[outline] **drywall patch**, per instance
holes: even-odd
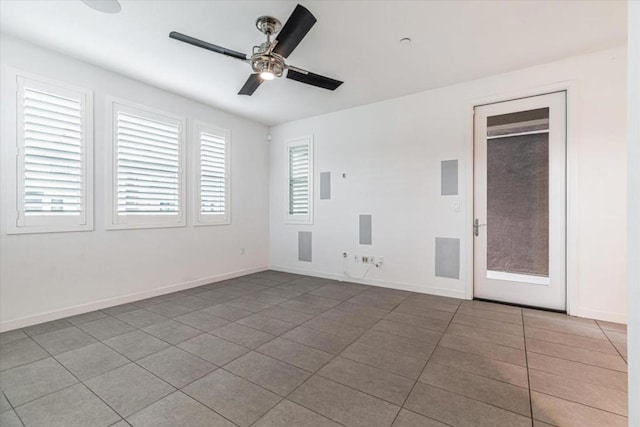
[[[435,275],[439,277],[459,279],[460,265],[460,239],[456,238],[436,238],[435,243]]]
[[[441,195],[458,195],[458,159],[454,160],[447,160],[441,161]]]
[[[372,245],[372,215],[368,214],[369,215],[359,215],[359,243],[362,245]]]
[[[331,172],[321,172],[320,175],[320,200],[327,200],[331,198]]]
[[[298,261],[311,262],[312,260],[312,232],[308,231],[299,231],[298,236]]]

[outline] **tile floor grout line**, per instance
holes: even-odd
[[[9,400],[4,392],[0,390],[0,391],[4,396],[8,403],[10,407],[10,409],[4,412],[14,411],[13,412],[18,419],[22,426],[25,427],[25,424],[14,406],[13,405]]]
[[[514,347],[514,346],[487,340],[486,339],[471,337],[465,335],[461,335],[454,332],[452,332],[447,329],[448,335],[452,336],[469,339],[495,345],[501,346],[506,348],[524,351],[524,346],[522,347]],[[514,336],[516,335],[511,335]]]
[[[227,324],[238,324],[256,331],[265,332],[247,325],[244,325],[238,322],[245,318],[261,313],[268,309],[277,307],[283,309],[295,311],[309,315],[313,316],[312,317],[279,334],[273,334],[273,338],[261,344],[255,348],[248,348],[242,345],[239,345],[248,351],[240,355],[225,363],[225,365],[219,366],[194,354],[180,348],[178,345],[195,337],[192,337],[175,344],[168,343],[152,334],[149,335],[160,341],[164,342],[169,346],[167,347],[140,358],[133,360],[123,354],[122,354],[128,362],[124,366],[128,364],[133,364],[141,368],[155,377],[168,384],[173,390],[167,396],[177,392],[186,393],[182,390],[195,382],[210,374],[218,369],[222,369],[232,375],[236,375],[246,381],[279,397],[279,395],[252,381],[229,371],[225,367],[229,364],[251,352],[255,352],[269,358],[301,370],[310,375],[305,380],[285,396],[280,399],[275,405],[270,408],[260,417],[251,424],[253,425],[265,417],[273,408],[289,398],[293,393],[301,387],[308,381],[316,376],[335,383],[359,393],[376,398],[400,408],[395,415],[393,422],[396,421],[402,409],[412,412],[411,410],[404,408],[404,406],[411,395],[416,386],[419,381],[420,377],[424,372],[435,352],[440,346],[441,341],[454,322],[455,317],[463,306],[463,301],[459,301],[457,304],[456,309],[451,315],[444,330],[441,331],[428,328],[422,328],[419,326],[408,324],[410,326],[415,327],[437,333],[439,334],[438,340],[426,360],[419,376],[415,380],[389,371],[384,369],[354,360],[352,361],[355,363],[370,367],[389,374],[398,376],[413,381],[413,385],[410,391],[404,399],[403,403],[400,405],[390,402],[385,399],[342,383],[326,377],[319,373],[321,369],[331,363],[339,357],[345,357],[341,355],[346,349],[358,341],[365,334],[371,331],[376,331],[373,328],[383,320],[386,320],[390,313],[394,313],[396,309],[409,299],[409,298],[416,293],[409,292],[402,299],[402,300],[395,304],[392,309],[376,307],[375,305],[366,304],[362,304],[358,302],[351,302],[350,300],[368,291],[368,287],[364,288],[357,293],[345,299],[338,299],[321,295],[315,295],[314,292],[327,286],[338,286],[329,281],[325,284],[321,284],[298,295],[286,299],[276,304],[264,303],[267,307],[264,308],[257,312],[251,311],[251,314],[233,321],[229,321],[226,319],[221,319],[230,323]],[[197,378],[192,380],[184,386],[179,388],[174,386],[152,372],[137,363],[145,358],[171,348],[173,347],[210,364],[215,367],[214,371],[209,372]],[[359,306],[378,309],[387,313],[384,316],[376,320],[373,326],[361,327],[349,322],[345,322],[346,325],[350,325],[355,328],[365,330],[355,338],[347,337],[315,328],[312,326],[305,326],[305,324],[321,316],[334,309],[351,315],[358,316],[358,315],[367,316],[365,313],[356,313],[344,310],[339,307],[347,302]],[[302,368],[300,368],[287,362],[259,351],[258,348],[266,344],[275,340],[277,338],[282,338],[282,339],[313,350],[322,352],[333,356],[319,367],[319,368],[312,372]],[[349,343],[346,347],[336,354],[335,354],[291,340],[282,337],[290,331],[300,326],[304,326],[316,332],[342,338],[349,341]],[[303,295],[312,295],[320,298],[331,299],[339,303],[329,308],[314,306],[323,310],[317,314],[313,314],[298,310],[294,308],[284,307],[279,305],[297,298]],[[231,300],[245,298],[248,296],[275,289],[301,279],[306,276],[301,276],[273,284],[270,286],[265,284],[248,280],[246,282],[240,281],[222,286],[219,288],[209,289],[213,291],[227,286],[231,287],[237,284],[252,283],[266,287],[266,288],[250,291],[243,295],[229,295],[235,297]],[[84,382],[87,381],[98,376],[102,375],[122,367],[122,366],[117,367],[104,373],[93,376],[84,380],[81,380],[60,363],[57,358],[41,346],[38,342],[34,340],[32,336],[27,334],[25,338],[29,338],[36,343],[39,347],[43,348],[44,352],[50,356],[77,380],[81,384],[95,394]],[[531,391],[532,393],[529,375],[530,370],[528,364],[528,352],[526,348],[526,335],[524,335],[524,331],[525,327],[524,322],[524,312],[521,310],[521,316],[523,320],[522,326],[523,330],[523,338],[525,338],[525,369],[527,369],[528,385],[529,396],[531,416],[532,424],[533,422],[533,417]],[[101,310],[95,310],[101,312],[107,316],[115,319],[132,327],[133,329],[113,337],[109,337],[108,339],[115,338],[136,331],[140,331],[143,333],[148,333],[143,329],[122,320],[113,315],[106,313]],[[88,344],[89,345],[98,343],[98,342],[106,346],[115,352],[121,354],[119,351],[111,347],[102,340],[92,335],[81,328],[79,326],[86,322],[75,324],[68,321],[69,325],[65,327],[74,327],[83,332],[96,339],[96,342]],[[549,355],[544,355],[547,357],[555,358],[583,364],[589,366],[593,366],[602,369],[606,369],[613,372],[619,372],[622,374],[626,373],[605,367],[577,361],[571,361],[570,359],[566,359]],[[165,301],[159,301],[158,304],[167,303],[172,303],[189,309],[190,311],[186,314],[202,312],[202,309],[193,309],[190,307],[183,306],[177,303],[173,303],[174,297]],[[193,328],[199,331],[201,333],[196,336],[201,336],[205,334],[212,336],[237,345],[239,344],[221,337],[218,337],[212,334],[211,331],[202,330],[198,328]],[[621,353],[613,343],[600,324],[596,322],[599,329],[605,336],[609,343],[613,345],[619,356],[622,357]],[[184,291],[177,291],[179,292],[164,294],[167,296],[174,294],[181,294],[175,298],[180,298],[181,296],[197,298],[197,294],[192,294],[184,293]],[[383,331],[377,331],[383,334],[403,339],[409,341],[417,341],[411,338]],[[72,387],[78,384],[77,383],[56,391],[55,391],[39,397],[23,404],[26,404],[62,390]],[[574,403],[597,410],[620,416],[619,414],[605,410],[589,406],[579,402],[574,402]],[[159,399],[152,402],[134,413],[137,413],[167,397],[165,395]],[[168,317],[163,321],[171,320],[190,327],[194,327],[172,317]],[[509,348],[516,348],[501,344],[490,342],[492,341],[476,340],[490,344],[502,346]],[[478,400],[477,401],[486,405],[493,406],[502,410],[511,412],[510,410]],[[302,407],[325,418],[327,417],[303,405],[296,403]],[[129,303],[137,307],[135,310],[142,309],[156,314],[158,314],[144,307],[138,306],[132,303]],[[475,401],[476,399],[443,389],[441,389],[446,391]],[[486,328],[482,328],[493,332],[510,335],[507,333]],[[23,365],[16,366],[11,369],[37,362],[44,359],[38,359],[38,360],[27,363]],[[304,284],[308,283],[311,287],[315,283],[312,279],[302,283]],[[401,311],[396,312],[416,317],[420,317],[410,313],[405,313]],[[283,322],[294,324],[278,318],[266,316]],[[217,303],[210,306],[223,305],[228,301]],[[566,333],[556,330],[550,329],[548,330],[557,333]],[[127,422],[118,412],[114,410],[115,413],[119,415],[124,422]],[[113,410],[109,405],[96,395],[100,401],[103,401],[109,408]],[[13,405],[9,401],[9,406],[15,411]],[[301,301],[301,303],[308,304],[313,307],[315,304],[306,303]],[[205,313],[218,319],[218,317],[205,312]],[[588,351],[596,351],[598,350],[586,349],[582,349]],[[195,401],[198,400],[188,395],[187,396]],[[584,336],[573,334],[569,334],[576,336],[584,337]],[[470,354],[476,354],[458,350],[456,350]],[[208,408],[209,408],[205,403],[199,402]],[[417,356],[409,355],[410,357],[417,358]],[[508,384],[516,386],[518,385],[504,382]],[[197,289],[198,287],[188,289],[190,290]],[[523,415],[516,412],[513,412],[521,416]],[[398,354],[404,354],[406,353],[396,352]],[[486,319],[488,320],[497,321],[494,319]],[[400,324],[404,324],[401,322],[394,322]],[[77,349],[72,349],[70,351],[79,350]],[[210,407],[213,412],[218,413],[211,408]],[[163,314],[159,316],[166,317]],[[492,379],[489,376],[485,378]],[[85,346],[79,347],[84,349]],[[519,365],[510,364],[516,366],[521,366]],[[377,316],[369,316],[373,318]],[[483,377],[483,375],[475,374]],[[225,417],[220,414],[225,420]],[[551,341],[550,343],[556,344]],[[347,357],[344,358],[351,360]],[[208,286],[209,284],[202,286]],[[501,382],[503,381],[497,380],[495,380]],[[547,393],[541,393],[547,395]],[[371,288],[376,288],[375,286]],[[366,344],[361,344],[366,346]],[[439,388],[441,387],[433,386]]]
[[[333,356],[333,357],[321,366],[313,373],[284,397],[275,405],[271,408],[261,417],[250,425],[253,425],[265,416],[274,407],[280,404],[283,400],[288,400],[289,396],[290,396],[307,382],[317,375],[322,378],[326,378],[318,374],[321,369],[329,364],[338,357],[339,357],[342,351],[335,355],[332,353],[324,352]],[[321,416],[332,421],[344,426],[344,424],[338,421],[319,413],[314,410],[294,401],[291,401],[295,404],[300,406]],[[380,398],[376,396],[371,395],[365,392],[335,381],[328,379],[330,381],[334,382],[350,389],[370,396],[387,402],[386,400]],[[335,307],[334,306],[313,317],[306,321],[309,321],[318,317]],[[399,406],[398,414],[403,407]],[[354,339],[350,345],[354,343],[358,338]],[[306,345],[299,343],[297,343],[304,346]],[[392,403],[393,405],[398,406],[398,405]],[[395,416],[392,422],[395,421]],[[406,300],[407,296],[403,301]],[[285,339],[287,338],[282,338]],[[312,348],[314,347],[309,347]],[[397,418],[397,413],[396,416]]]
[[[448,393],[453,394],[478,403],[498,409],[502,411],[517,415],[524,418],[531,419],[533,418],[522,414],[523,413],[516,412],[510,409],[505,408],[492,403],[485,402],[476,398],[465,395],[458,392],[452,391],[437,385],[432,385],[428,383],[421,383],[428,386],[444,391]],[[436,421],[443,422],[438,420]]]
[[[563,361],[568,362],[574,363],[608,371],[613,374],[620,374],[627,375],[627,371],[620,371],[602,366],[594,365],[578,361],[572,360],[550,355],[543,353],[539,353],[534,351],[528,350],[529,353],[537,354],[546,357]],[[544,370],[539,368],[531,368],[533,370],[549,374],[560,375],[553,372]],[[602,387],[620,391],[620,390],[605,386],[600,386]],[[574,379],[575,378],[567,377],[566,378]],[[589,384],[598,385],[591,383]],[[507,361],[503,363],[508,363]]]
[[[422,368],[420,374],[417,376],[411,389],[400,406],[401,410],[396,414],[396,416],[392,422],[394,424],[398,416],[401,411],[405,406],[407,401],[413,392],[421,377],[433,354],[436,350],[446,332],[449,328],[453,319],[457,313],[463,301],[460,301],[455,311],[451,316],[446,328],[441,334],[433,349],[430,354]]]
[[[52,358],[74,377],[78,382],[62,389],[55,391],[39,397],[28,402],[25,402],[24,404],[32,402],[49,395],[68,388],[72,387],[76,385],[81,384],[85,387],[100,400],[116,414],[122,419],[126,421],[126,418],[112,407],[92,390],[84,381],[79,378],[74,374],[65,366],[52,354],[50,353],[36,341],[32,339],[35,343],[43,349]],[[163,399],[169,395],[174,393],[182,390],[178,388],[169,383],[154,373],[137,363],[137,361],[141,360],[151,355],[148,355],[134,361],[130,359],[123,354],[119,353],[117,350],[112,348],[113,352],[114,351],[126,358],[128,362],[124,365],[115,368],[97,375],[91,377],[86,379],[86,381],[114,371],[115,370],[121,368],[130,364],[133,364],[141,368],[152,375],[160,380],[174,389],[172,392],[146,405],[137,412],[138,412],[159,401]],[[151,354],[152,355],[168,349],[173,347],[183,350],[176,346],[184,341],[188,341],[190,338],[180,342],[175,345],[167,342],[155,336],[156,335],[148,334],[164,342],[170,346]],[[140,328],[133,326],[131,326],[135,328],[134,330],[125,332],[125,333],[111,337],[107,338],[108,339],[114,338],[128,334],[137,330],[141,331],[145,333],[149,333]],[[89,344],[90,345],[98,343],[98,342],[108,347],[111,348],[111,347],[106,344],[101,340],[89,334],[92,337],[97,340],[97,342]],[[219,366],[205,360],[201,359],[206,362],[210,363],[218,369],[222,369]],[[74,349],[68,351],[72,351],[87,347],[89,345]],[[86,331],[85,331],[80,328],[76,328],[78,329],[88,334]],[[197,379],[200,379],[209,374],[206,374]],[[59,354],[68,353],[66,352],[62,353]],[[20,416],[16,412],[16,415]],[[217,338],[224,339],[219,337]],[[186,353],[193,354],[188,352]],[[129,416],[134,415],[130,414]],[[203,334],[197,335],[199,336]],[[193,382],[197,380],[191,381]],[[120,319],[115,318],[118,320]],[[171,320],[173,319],[168,319]],[[74,326],[76,325],[71,325]],[[42,360],[44,359],[39,359]]]
[[[265,416],[275,407],[285,400],[289,401],[289,397],[293,394],[301,387],[317,374],[318,371],[328,364],[338,356],[334,356],[333,358],[329,360],[317,370],[309,376],[297,386],[293,389],[285,396],[280,399],[276,404],[267,411],[260,417],[249,426],[252,426]],[[321,416],[325,418],[335,422],[343,426],[345,426],[344,424],[317,412],[316,411],[301,404],[292,400],[290,400],[293,403],[300,406]]]
[[[8,410],[12,410],[15,412],[16,407],[11,403],[6,395],[3,390],[0,389],[0,392],[3,396],[9,405],[10,409]],[[42,360],[44,359],[39,359]],[[17,413],[16,414],[17,416]]]
[[[498,331],[498,330],[485,327],[481,326],[471,325],[464,323],[456,322],[452,322],[452,324],[457,325],[471,327],[479,329],[483,331],[486,331],[500,333],[506,335],[517,337],[519,336],[519,335],[512,333],[502,331]]]
[[[532,427],[535,427],[535,423],[534,418],[532,396],[531,385],[530,372],[528,362],[528,354],[526,342],[526,331],[524,319],[524,312],[521,308],[522,325],[522,329],[524,346],[525,364],[527,375],[527,385],[529,400],[529,407],[530,411],[531,423]]]
[[[605,331],[596,320],[596,323],[600,329],[607,339],[607,340],[610,344],[616,351],[619,356],[620,356],[627,366],[628,366],[628,362],[627,361],[617,347],[610,338]]]
[[[549,392],[545,392],[536,390],[532,390],[533,392],[545,395],[560,400],[596,410],[596,411],[605,412],[616,416],[621,417],[628,419],[628,416],[619,414],[620,413],[613,412],[609,410],[596,407],[586,403],[580,402],[551,394]]]
[[[127,418],[131,417],[136,414],[148,408],[154,404],[176,393],[180,393],[197,402],[229,422],[236,426],[238,425],[223,415],[213,409],[193,396],[190,395],[183,391],[183,389],[179,389],[174,387],[175,390],[159,399],[152,402],[148,404],[131,414],[126,417],[121,418],[128,423]],[[209,373],[216,372],[213,371]]]
[[[124,419],[124,417],[103,399],[99,396],[87,385],[74,374],[65,366],[52,354],[48,350],[42,346],[37,341],[33,340],[40,347],[54,360],[65,370],[72,376],[77,380],[77,383],[71,385],[39,397],[28,402],[24,402],[22,406],[28,403],[34,402],[40,399],[53,394],[60,391],[65,390],[74,386],[80,384],[84,387],[118,416],[122,419]],[[88,346],[83,346],[83,348]],[[16,410],[16,415],[18,415]]]
[[[552,357],[558,359],[578,363],[589,366],[603,369],[607,369],[616,372],[623,373],[628,375],[628,370],[623,371],[604,366],[577,360],[552,355],[538,351],[532,350],[527,350],[528,352],[548,357]],[[616,356],[621,357],[618,355],[610,354],[610,356]],[[625,365],[624,358],[620,357],[622,358]],[[563,344],[558,344],[561,345]]]
[[[528,352],[558,359],[582,364],[599,368],[611,370],[612,371],[625,373],[628,371],[622,371],[603,366],[585,362],[552,355],[533,350],[527,350]],[[606,353],[595,350],[572,346],[560,343],[542,340],[537,340],[543,342],[566,347],[573,349],[588,351],[611,356],[618,356],[620,354]],[[506,345],[469,337],[459,335],[451,334],[453,336],[464,338],[488,344],[525,351],[523,349],[519,349],[515,347],[506,346]],[[455,348],[450,349],[470,354],[475,354],[464,350],[460,350]],[[510,362],[500,360],[501,362],[514,364]],[[519,367],[523,365],[515,365]]]
[[[607,341],[607,339],[603,339],[595,338],[585,335],[578,334],[565,330],[552,329],[547,327],[533,326],[526,325],[522,324],[528,328],[532,328],[551,332],[560,333],[573,336],[585,338],[589,338],[602,341]],[[574,325],[569,326],[579,327],[588,330],[594,331],[598,331],[600,329],[580,326]]]
[[[279,359],[273,358],[274,357],[267,355],[269,354],[264,354],[256,350],[260,347],[278,338],[282,337],[286,332],[282,334],[274,337],[268,341],[267,341],[254,349],[249,349],[249,351],[229,361],[222,366],[214,365],[218,367],[218,369],[221,369],[244,380],[254,385],[275,395],[281,397],[281,396],[276,393],[275,393],[256,383],[255,383],[248,379],[229,371],[223,367],[229,364],[252,351],[265,356],[286,364],[295,368],[300,369],[307,373],[311,373],[310,374],[300,385],[295,388],[288,394],[280,399],[277,403],[267,410],[264,414],[251,424],[252,425],[259,421],[262,418],[270,411],[276,406],[280,404],[283,401],[307,381],[311,378],[324,366],[329,363],[338,356],[336,355],[331,359],[327,361],[324,365],[313,372],[308,371],[304,369],[297,367]],[[260,313],[260,312],[268,309],[269,308],[265,308],[265,309],[258,312],[244,317],[229,323],[236,323],[236,322],[252,315]],[[282,338],[286,340],[315,350],[319,350],[314,348],[313,347],[307,346],[301,343],[297,343],[293,341]],[[330,310],[332,307],[318,314],[313,316],[310,320],[311,320]],[[327,417],[312,410],[302,405],[299,405],[302,407],[328,419]],[[214,410],[202,402],[198,402],[200,403],[212,410]],[[288,301],[297,298],[299,295],[297,296],[286,300],[284,301]],[[313,291],[312,289],[312,291],[306,292],[302,294],[301,295],[307,294]],[[211,373],[209,373],[198,379],[204,378],[203,377],[210,374]],[[188,396],[190,397],[197,401],[194,397],[189,395]],[[271,305],[271,307],[276,306],[280,306],[276,304],[273,305]],[[188,387],[186,386],[182,388],[181,387],[180,391],[186,387]],[[334,355],[331,353],[325,352],[324,353],[330,354]],[[296,311],[298,310],[291,309],[290,310]],[[223,339],[225,338],[218,337],[218,338]],[[196,381],[198,380],[194,380],[192,383]],[[300,326],[301,325],[297,325],[296,327]],[[231,342],[235,345],[236,343]],[[208,334],[214,336],[216,335]],[[338,423],[342,425],[344,424],[340,423]],[[308,314],[310,313],[306,313],[304,314]],[[213,411],[217,413],[215,410]],[[286,307],[281,307],[284,308]],[[227,341],[229,340],[224,340]]]
[[[362,393],[381,400],[393,405],[398,406],[396,403],[390,402],[378,396],[373,395],[364,391],[354,388],[346,384],[344,384],[338,381],[325,377],[318,373],[322,368],[321,366],[320,368],[313,373],[302,383],[286,396],[281,399],[274,407],[276,406],[284,400],[285,400],[296,390],[314,376],[317,375],[320,377],[336,383],[355,391],[358,392]],[[515,412],[512,411],[508,409],[485,402],[454,392],[448,391],[450,390],[443,389],[437,386],[432,386],[438,388],[439,388],[446,391],[466,398],[477,401],[484,404],[495,407],[499,409],[514,413],[514,414],[518,415],[523,416],[522,414]],[[304,344],[289,340],[286,338],[282,338],[283,337],[281,336],[287,333],[285,331],[283,334],[276,336],[272,339],[261,345],[263,345],[276,339],[276,338],[280,338],[299,344],[312,349],[322,351],[313,347],[308,346]],[[321,316],[328,311],[329,311],[337,306],[335,306],[327,309],[321,313],[320,313],[316,315],[310,319],[297,326],[302,326],[307,322]],[[272,393],[277,395],[277,393],[275,393],[254,382],[239,375],[238,376],[241,378],[255,385]],[[449,322],[445,331],[441,332],[441,336],[440,339],[442,338],[448,329],[454,317],[458,310],[456,310],[453,314],[450,321]],[[333,355],[334,357],[328,361],[323,365],[323,367],[331,363],[331,362],[342,355],[338,354],[337,355]],[[229,373],[233,375],[237,375],[223,368],[227,365],[226,364],[218,368],[222,369]],[[432,352],[424,366],[423,368],[423,372],[430,359],[433,352]],[[230,363],[248,353],[244,353],[244,354],[239,356],[231,361],[230,360],[227,364]],[[408,338],[393,334],[389,334],[385,333],[386,335],[395,336],[403,338],[408,339]],[[276,359],[266,354],[264,354],[266,356],[287,364],[287,362]],[[404,402],[400,407],[400,409],[396,415],[396,419],[399,414],[400,410],[404,408]],[[323,331],[315,330],[318,332],[328,333],[329,335],[340,336]],[[316,412],[298,403],[294,402],[295,403],[313,412]],[[355,304],[362,305],[364,306],[378,308],[373,306],[368,305],[355,303]],[[254,351],[263,354],[263,353],[258,352],[256,347],[256,349],[250,349],[250,351]],[[419,383],[419,379],[414,381],[414,388],[418,381]],[[389,372],[388,371],[378,368],[371,366],[371,367],[382,370],[382,371],[387,372]],[[353,340],[351,344],[352,344],[358,340],[360,338],[355,338],[357,339]],[[435,347],[434,346],[434,352],[438,345],[440,340],[439,340]],[[573,402],[580,404],[584,406],[589,406],[578,402]],[[370,327],[365,333],[371,330],[374,327]],[[405,399],[405,403],[409,396],[411,392],[410,392]],[[397,304],[394,308],[394,311],[397,306],[401,304],[402,302]],[[233,323],[243,319],[239,319],[231,323]],[[523,327],[523,333],[524,331],[524,321],[522,325]],[[362,362],[355,361],[353,362],[357,363],[361,363]],[[309,291],[304,294],[306,294],[314,291]],[[378,320],[377,324],[380,320],[384,320],[384,318]],[[527,369],[527,375],[528,373],[528,367],[524,367]],[[318,414],[320,415],[326,418],[323,414]],[[598,408],[594,408],[592,409],[601,410]],[[530,387],[529,387],[528,391],[531,392]],[[533,416],[531,416],[532,421],[533,423]],[[298,297],[294,297],[290,299],[294,299]],[[259,312],[251,314],[257,314],[261,312]],[[363,363],[362,363],[363,365],[370,366]],[[612,413],[612,414],[616,415],[620,415],[618,414]],[[298,311],[294,309],[293,309],[289,309],[291,310]],[[393,312],[393,310],[388,312],[389,313]],[[496,344],[491,342],[488,343],[492,344]],[[263,418],[262,417],[255,421],[257,422],[259,419]],[[304,371],[309,372],[311,371],[307,371],[303,369]],[[408,297],[408,295],[405,299],[405,301]],[[530,400],[530,406],[531,404],[531,398]],[[513,365],[516,366],[521,366],[519,365]],[[296,367],[296,368],[301,369],[303,368],[300,368]],[[267,309],[266,307],[263,311]],[[495,345],[500,345],[502,344],[497,344]],[[403,376],[402,376],[404,378],[408,378]],[[508,362],[503,362],[506,363],[510,363]],[[292,365],[289,364],[290,366],[294,366]],[[310,313],[306,313],[304,314],[308,314]],[[503,347],[507,347],[509,346],[505,346]],[[403,353],[399,353],[397,354],[401,354]],[[265,414],[263,416],[267,414],[265,412]],[[346,299],[345,301],[342,302],[346,302]],[[413,387],[412,390],[410,391],[413,391]],[[296,328],[291,328],[294,329]],[[381,332],[383,331],[378,331]],[[511,348],[513,347],[508,347]],[[526,355],[526,350],[525,353]],[[332,353],[327,353],[330,354]],[[207,375],[206,373],[205,376]],[[399,374],[394,374],[397,375]],[[267,413],[269,412],[268,410]],[[604,411],[607,412],[609,411]],[[394,420],[395,422],[395,417]],[[331,420],[334,421],[336,420]]]
[[[136,365],[158,378],[165,383],[175,389],[167,395],[163,396],[159,399],[152,402],[133,413],[128,416],[129,417],[145,409],[170,395],[179,392],[194,400],[233,424],[238,425],[207,405],[203,402],[201,402],[194,397],[184,392],[183,389],[187,387],[193,383],[218,370],[222,369],[228,372],[230,372],[223,368],[226,364],[222,366],[217,365],[199,357],[199,356],[178,347],[178,344],[190,340],[196,337],[192,337],[180,342],[176,344],[172,344],[168,343],[171,347],[166,348],[147,356],[141,358],[130,362]],[[174,386],[163,379],[154,373],[150,371],[143,366],[136,362],[147,357],[168,349],[174,347],[200,359],[216,367],[213,371],[207,373],[183,386],[179,388]],[[250,352],[252,350],[246,347],[240,346],[250,350],[242,354],[227,362],[227,364],[232,362],[237,359]],[[207,332],[197,335],[200,336],[206,334],[211,336],[215,336]],[[232,342],[216,336],[217,338],[224,340],[233,344],[240,345]],[[264,389],[265,388],[253,383],[253,384]],[[126,422],[126,418],[122,417]],[[229,323],[235,323],[234,321]],[[244,378],[242,379],[249,381]],[[138,328],[144,332],[142,329]],[[232,373],[231,373],[233,375],[237,375]],[[267,391],[274,393],[268,390]],[[268,409],[271,410],[272,408]]]
[[[152,372],[137,363],[137,361],[131,361],[135,364],[155,376],[175,389],[169,394],[164,396],[159,399],[152,402],[128,416],[129,417],[145,409],[172,394],[179,392],[202,405],[220,416],[231,423],[237,426],[237,424],[193,396],[190,395],[183,391],[188,386],[210,374],[220,369],[233,375],[235,375],[222,367],[229,363],[230,363],[253,350],[243,346],[243,347],[249,350],[249,351],[242,354],[229,361],[224,365],[220,366],[201,358],[197,355],[191,353],[176,346],[181,343],[196,337],[192,337],[180,342],[176,344],[169,344],[170,347],[151,354],[150,356],[156,354],[169,348],[174,347],[198,358],[216,367],[213,371],[209,372],[179,388],[174,386]],[[233,344],[240,345],[229,341],[206,332],[197,336],[200,336],[206,334],[211,335]],[[276,395],[278,394],[272,392],[257,384],[250,382],[253,384]],[[137,360],[141,360],[149,356],[146,356]],[[250,381],[242,377],[239,377],[249,382]],[[122,417],[126,421],[126,418]],[[270,410],[274,407],[268,409]]]
[[[466,370],[462,368],[446,365],[439,362],[434,361],[430,363],[432,363],[446,368],[450,368],[458,370],[467,373],[498,382],[516,387],[523,389],[529,388],[516,384],[500,379],[488,376],[484,374]],[[519,365],[510,364],[509,362],[503,362],[519,368],[524,368],[526,371],[526,367]],[[486,359],[495,360],[484,356],[479,356]],[[472,354],[471,352],[466,354]]]
[[[338,356],[331,353],[326,352],[322,351],[325,353],[330,354],[334,357],[326,362],[310,375],[302,382],[285,396],[283,397],[260,417],[251,424],[252,426],[265,416],[275,407],[285,400],[288,400],[289,395],[290,396],[298,389],[317,374],[317,372],[333,360]],[[316,349],[312,347],[304,345],[305,344],[295,342],[282,337],[286,332],[264,343],[260,346],[256,347],[255,351],[260,354],[267,356],[284,363],[289,363],[279,360],[281,359],[276,359],[270,356],[257,351],[257,348],[261,347],[261,346],[273,341],[277,338],[281,338],[295,343],[303,346],[311,348],[315,350],[321,351],[323,350]],[[335,420],[329,418],[305,406],[298,403],[292,401],[293,403],[298,405],[323,417],[330,420],[335,421]],[[243,377],[238,375],[241,378],[249,382],[270,392],[277,395],[277,394],[272,392],[261,386],[250,381]],[[308,321],[314,319],[327,311],[328,311],[332,308],[330,308],[318,314],[307,320]],[[302,295],[308,294],[314,290],[312,290],[301,294]],[[296,298],[301,295],[299,295],[298,296],[285,300],[288,301]],[[310,372],[306,370],[301,368],[295,367],[302,370],[308,372]],[[289,310],[297,311],[299,310],[291,309],[287,308]],[[231,361],[224,365],[226,366],[229,363],[233,362]],[[344,426],[344,424],[337,422],[339,424]],[[230,372],[233,375],[237,375],[231,372]],[[228,371],[225,369],[226,373],[230,371]],[[276,305],[280,307],[277,303]],[[309,314],[308,312],[304,314]],[[289,365],[292,366],[296,367],[293,365]],[[287,307],[283,307],[281,308],[285,308]],[[301,325],[297,325],[297,327]]]
[[[557,373],[543,370],[539,368],[528,368],[534,372],[538,372],[546,375],[563,378],[572,381],[580,382],[590,386],[607,389],[612,391],[625,393],[628,391],[614,388],[604,385],[597,384],[581,379],[569,377],[562,374]],[[613,372],[617,372],[623,374],[622,372],[610,370]],[[607,369],[606,367],[601,369]],[[579,361],[575,363],[580,363]],[[586,366],[591,366],[590,364]],[[563,400],[568,400],[567,398]],[[540,392],[535,390],[533,391]]]

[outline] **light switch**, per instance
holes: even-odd
[[[454,202],[453,205],[453,211],[456,212],[460,212],[461,207],[460,202]]]

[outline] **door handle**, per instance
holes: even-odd
[[[485,226],[488,224],[479,224],[479,221],[476,217],[473,224],[474,236],[478,236],[479,234],[479,229],[481,226]]]

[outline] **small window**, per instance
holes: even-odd
[[[313,198],[313,184],[312,180],[313,172],[313,151],[312,136],[291,140],[287,143],[286,150],[287,178],[287,193],[286,222],[290,223],[311,224],[313,220],[312,212]]]
[[[201,123],[196,123],[194,127],[194,170],[195,174],[194,185],[194,225],[230,224],[230,219],[230,166],[229,162],[230,152],[230,134],[228,130],[221,129]]]
[[[112,120],[111,178],[112,185],[111,220],[108,228],[136,228],[185,226],[184,203],[184,182],[183,178],[184,160],[184,118],[133,105],[127,102],[111,100]]]
[[[16,110],[16,146],[17,161],[7,167],[16,180],[9,192],[15,194],[9,195],[15,208],[13,217],[16,221],[9,224],[8,233],[19,233],[92,230],[92,151],[93,147],[92,110],[92,91],[38,78],[29,78],[14,71],[17,95]]]

